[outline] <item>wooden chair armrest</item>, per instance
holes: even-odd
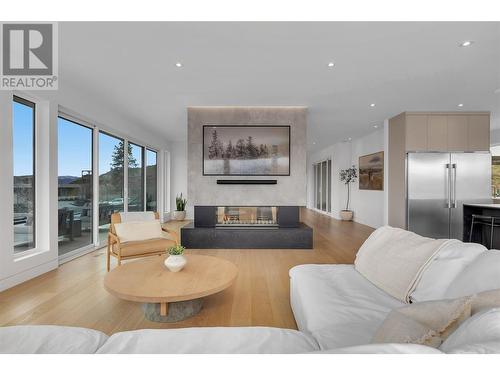
[[[116,244],[117,244],[117,252],[120,257],[121,255],[121,244],[119,239],[117,235],[111,232],[109,232],[108,235],[108,248],[110,252],[113,252],[113,245]]]
[[[162,230],[172,236],[174,240],[177,245],[180,244],[180,243],[177,232],[162,227]]]
[[[120,244],[120,241],[117,235],[113,233],[109,232],[108,235],[108,241],[110,245],[114,244],[115,243]]]

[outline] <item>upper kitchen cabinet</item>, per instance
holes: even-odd
[[[472,114],[468,116],[468,151],[485,151],[490,149],[490,116],[487,114]]]
[[[405,123],[406,129],[406,149],[413,151],[428,151],[428,138],[429,138],[427,122],[429,117],[425,114],[407,114]]]
[[[468,151],[468,116],[466,115],[456,114],[458,115],[447,115],[447,132],[448,148],[443,151]]]
[[[405,150],[408,152],[428,151],[441,152],[446,152],[489,151],[490,143],[490,117],[489,113],[464,113],[406,113],[402,114],[404,120],[400,126],[404,127],[405,140],[404,138]]]

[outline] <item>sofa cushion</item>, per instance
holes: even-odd
[[[322,349],[327,349],[366,344],[370,343],[377,329],[392,309],[403,305],[403,303],[392,297],[371,283],[354,269],[353,265],[310,265],[294,266],[290,271],[291,304],[298,327],[301,331],[311,334],[318,342]]]
[[[439,347],[446,338],[459,326],[461,322],[470,317],[471,313],[471,305],[472,297],[461,297],[463,298],[449,300],[427,301],[403,306],[395,309],[391,312],[378,329],[373,338],[373,343],[411,343]]]
[[[500,308],[493,308],[495,309],[485,310],[474,315],[461,324],[455,332],[449,336],[439,348],[442,352],[451,353],[500,353]]]
[[[170,247],[175,245],[175,241],[165,238],[156,238],[143,241],[133,241],[122,244],[120,248],[122,256],[131,256],[144,254],[156,252],[165,251]],[[117,254],[117,247],[113,245],[113,252]]]
[[[489,250],[483,252],[476,257],[473,262],[468,265],[453,281],[445,293],[445,298],[455,298],[470,295],[488,290],[500,289],[500,250]]]
[[[417,302],[444,299],[447,290],[458,275],[482,253],[488,250],[484,246],[474,243],[470,243],[456,242],[449,246],[442,248],[423,273],[420,280],[410,298],[412,302]]]
[[[438,349],[423,345],[413,344],[400,344],[388,343],[386,344],[374,344],[355,346],[327,350],[315,352],[314,354],[445,354]]]
[[[105,354],[115,353],[134,354],[238,354],[304,353],[320,349],[314,339],[298,331],[287,329],[260,327],[206,327],[202,328],[168,329],[156,330],[148,329],[117,333],[111,336],[105,345],[101,347],[98,353]]]
[[[410,303],[410,296],[415,289],[423,273],[440,251],[447,246],[452,246],[461,242],[457,240],[433,239],[427,238],[406,230],[384,226],[374,231],[361,246],[354,261],[355,269],[371,282],[388,294],[406,303]]]
[[[21,354],[91,354],[96,352],[107,340],[108,336],[101,332],[90,329],[83,328],[45,325],[19,326],[4,327],[0,328],[0,353]]]

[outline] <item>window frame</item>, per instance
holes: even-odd
[[[32,168],[33,194],[33,217],[32,221],[33,229],[32,228],[33,237],[32,241],[33,245],[31,248],[15,253],[15,246],[12,246],[12,251],[14,258],[22,258],[38,251],[37,244],[38,237],[37,232],[38,227],[37,222],[38,217],[37,212],[37,201],[38,203],[37,194],[37,143],[37,114],[36,103],[17,95],[12,95],[12,103],[18,103],[26,106],[32,108],[33,111],[32,116],[32,162],[33,170]],[[12,114],[12,122],[11,120],[12,131],[14,131],[14,120]],[[15,160],[13,154],[13,161],[12,166],[14,167]],[[14,147],[14,139],[12,135],[12,144]],[[11,193],[14,194],[14,188]],[[14,173],[12,177],[14,179]]]

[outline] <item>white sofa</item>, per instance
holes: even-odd
[[[51,326],[17,326],[0,328],[0,353],[291,353],[426,353],[500,353],[500,308],[489,310],[483,316],[470,318],[451,336],[437,349],[426,346],[410,344],[371,344],[373,335],[390,311],[403,303],[387,294],[358,273],[353,265],[309,265],[296,266],[290,270],[290,282],[291,304],[299,331],[266,327],[204,328],[141,330],[117,333],[109,337],[98,331],[82,328]],[[464,296],[491,289],[500,289],[500,251],[486,249],[480,245],[460,243],[440,251],[424,272],[411,297],[413,302]]]
[[[321,350],[328,351],[348,347],[370,344],[372,338],[377,329],[392,309],[404,304],[382,291],[356,271],[353,265],[308,265],[296,266],[290,270],[290,288],[292,308],[299,330],[315,338]],[[500,250],[488,250],[480,245],[459,243],[459,246],[448,248],[438,254],[427,268],[412,295],[412,301],[422,301],[461,297],[493,289],[500,289]],[[498,318],[498,329],[494,332],[499,332],[496,338],[500,352],[500,312]]]

